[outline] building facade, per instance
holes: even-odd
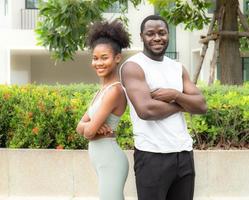
[[[90,66],[90,52],[86,51],[77,53],[73,61],[59,62],[55,65],[55,61],[51,59],[48,51],[44,48],[36,45],[37,41],[34,31],[38,13],[37,6],[38,0],[0,0],[0,84],[16,84],[20,85],[28,83],[47,84],[54,84],[58,83],[62,84],[79,83],[95,83],[99,80]],[[189,72],[192,77],[194,73],[196,66],[200,58],[200,52],[202,47],[199,42],[200,36],[207,34],[207,27],[200,31],[195,31],[191,32],[184,30],[184,26],[181,24],[176,27],[170,25],[170,43],[167,51],[167,55],[172,58],[182,62]],[[135,9],[131,4],[128,4],[129,33],[131,33],[132,43],[131,48],[123,52],[125,58],[142,49],[142,45],[139,34],[139,27],[144,17],[155,13],[154,7],[145,1]],[[209,68],[211,60],[213,47],[213,43],[211,41],[199,78],[207,83],[209,75]],[[113,19],[119,15],[117,6],[103,15],[108,19]],[[249,80],[249,61],[245,59],[243,60],[245,68],[244,78]],[[245,11],[249,6],[249,0],[240,0],[241,9]]]

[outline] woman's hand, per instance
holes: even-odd
[[[113,132],[113,131],[109,125],[105,124],[104,124],[98,129],[97,134],[100,135],[106,135],[114,133]]]
[[[81,135],[84,135],[84,122],[80,121],[77,126],[76,131],[78,133]]]

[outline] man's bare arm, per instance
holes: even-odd
[[[180,93],[180,95],[178,95],[176,99],[176,103],[177,103],[183,107],[186,111],[191,113],[194,114],[202,114],[206,113],[207,109],[207,107],[205,99],[201,92],[196,86],[190,79],[188,73],[184,67],[183,68],[183,93]]]
[[[146,82],[144,72],[139,65],[133,62],[128,62],[122,67],[121,72],[121,76],[124,87],[125,86],[127,94],[137,113],[140,118],[146,120],[155,120],[165,118],[180,111],[182,111],[182,107],[178,105],[175,103],[169,103],[161,101],[156,100],[151,97],[150,89],[147,83]]]
[[[194,114],[202,114],[206,112],[207,108],[204,97],[203,96],[200,91],[190,79],[188,74],[185,68],[183,66],[183,72],[182,76],[183,80],[183,92],[180,92],[174,89],[170,89],[160,88],[154,92],[152,94],[152,98],[162,101],[167,102],[175,102],[185,109],[183,110],[185,111]]]

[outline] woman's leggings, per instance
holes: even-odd
[[[125,154],[118,145],[115,138],[100,138],[102,139],[94,140],[89,142],[89,156],[91,161],[95,168],[98,177],[99,191],[100,200],[124,200],[123,190],[128,173],[129,166],[127,158]]]

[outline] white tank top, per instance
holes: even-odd
[[[135,145],[136,148],[143,151],[156,152],[162,153],[179,152],[184,150],[188,151],[192,150],[192,145],[193,141],[188,132],[186,123],[182,112],[176,113],[166,118],[159,120],[143,120],[138,117],[132,104],[127,94],[128,103],[130,108],[130,115],[133,127],[133,130]],[[175,61],[165,56],[162,62],[153,60],[146,56],[142,53],[138,53],[125,61],[124,63],[131,61],[136,63],[143,69],[145,76],[146,81],[149,86],[151,91],[157,88],[170,88],[175,89],[181,92],[183,91],[182,68],[182,64]],[[120,74],[122,68],[123,64],[120,69]]]

